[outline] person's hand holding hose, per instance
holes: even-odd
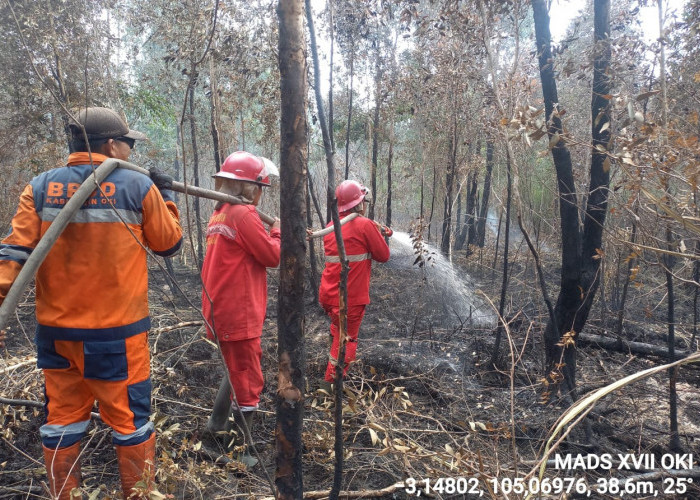
[[[160,191],[172,189],[172,185],[174,180],[173,177],[167,174],[156,167],[151,167],[149,170],[150,177],[153,182]]]
[[[393,230],[387,226],[381,224],[375,221],[375,223],[380,233],[385,237],[391,237],[393,234]]]

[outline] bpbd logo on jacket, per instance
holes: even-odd
[[[69,199],[73,196],[81,184],[72,182],[67,183],[55,182],[49,182],[47,186],[46,197],[45,203],[49,205],[65,205]],[[112,182],[103,182],[100,186],[100,190],[96,190],[85,203],[86,206],[95,205],[114,205],[114,197],[117,191],[116,185]]]

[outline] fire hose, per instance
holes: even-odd
[[[50,250],[74,215],[108,175],[117,167],[139,172],[145,175],[150,175],[148,170],[128,162],[110,157],[97,167],[93,174],[86,179],[66,203],[30,255],[16,278],[0,308],[0,331],[5,328],[11,315],[15,310],[27,286],[31,281]],[[204,198],[236,204],[247,204],[245,200],[219,192],[197,187],[174,181],[171,187],[173,191]],[[333,231],[333,226],[309,234],[308,238],[318,238]],[[257,209],[260,219],[269,224],[273,224],[277,219]],[[341,220],[341,225],[353,219],[358,214],[352,214]]]
[[[217,201],[221,201],[236,204],[246,204],[248,202],[235,196],[229,195],[216,191],[184,184],[173,180],[171,190],[188,195],[200,197]],[[127,162],[119,161],[119,167],[139,172],[149,176],[149,170]],[[334,231],[332,226],[316,231],[310,233],[309,238],[320,238]],[[256,208],[256,210],[262,221],[270,225],[274,223],[276,218]],[[355,213],[345,217],[340,221],[341,225],[345,224],[359,215]]]

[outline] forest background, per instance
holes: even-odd
[[[699,0],[670,5],[643,0],[554,4],[547,19],[547,2],[458,0],[333,0],[311,4],[321,60],[308,48],[308,152],[305,175],[308,197],[303,215],[309,227],[326,225],[332,206],[326,196],[329,155],[334,179],[353,178],[372,188],[374,203],[368,216],[407,234],[407,265],[379,266],[373,292],[376,313],[361,335],[393,343],[390,357],[369,348],[347,393],[353,439],[344,453],[349,465],[372,451],[372,464],[345,479],[343,487],[370,490],[400,484],[407,477],[478,476],[488,494],[501,497],[486,485],[487,478],[534,477],[552,426],[573,402],[641,369],[657,369],[653,378],[621,389],[616,400],[588,415],[570,450],[597,453],[614,449],[656,454],[698,450],[697,367],[658,368],[697,350],[698,299],[700,290],[700,209],[698,197],[700,111]],[[0,55],[0,233],[7,234],[20,191],[33,176],[66,160],[68,111],[87,104],[113,107],[151,138],[135,150],[131,161],[147,168],[155,165],[188,184],[212,188],[211,176],[229,153],[244,149],[281,163],[280,46],[277,1],[51,0],[0,3]],[[172,401],[188,394],[182,381],[217,359],[190,344],[197,335],[198,269],[204,254],[203,230],[214,203],[180,196],[188,249],[169,265],[173,280],[152,260],[155,310],[164,309],[156,342],[167,347],[154,372],[181,382],[180,391],[161,402],[161,412],[193,417]],[[160,464],[172,495],[186,497],[193,491],[230,494],[230,470],[195,466],[197,428],[163,418],[159,446],[171,452]],[[25,339],[10,339],[1,396],[41,401],[39,373],[21,357],[31,353],[31,292],[12,327]],[[313,429],[304,434],[306,476],[312,484],[329,486],[332,450],[331,402],[317,398],[309,387]],[[38,410],[3,404],[3,456],[12,456],[19,446],[31,458]],[[319,248],[310,244],[306,291],[309,346],[325,328],[323,315],[314,308]],[[427,274],[449,271],[472,296],[465,314]],[[25,478],[37,464],[27,461],[5,470],[0,483],[36,496],[43,490]],[[236,487],[258,496],[266,494],[265,478],[252,473]],[[218,380],[208,374],[206,398],[187,400],[193,408],[209,408]],[[280,189],[266,194],[261,209],[280,214]],[[109,490],[114,480],[102,471],[92,492]],[[323,365],[322,349],[307,364],[314,377]],[[408,412],[412,433],[397,424],[395,412]],[[170,366],[173,356],[189,361],[184,373]],[[431,361],[415,360],[414,341]],[[271,276],[271,302],[275,302],[278,276]],[[647,479],[634,478],[635,495]],[[409,352],[396,339],[411,339]],[[275,345],[266,351],[276,365]]]

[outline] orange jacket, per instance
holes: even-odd
[[[129,170],[117,168],[101,183],[102,193],[95,191],[73,218],[51,249],[36,276],[36,298],[37,336],[61,340],[99,340],[122,339],[149,329],[147,255],[144,245],[160,255],[169,256],[177,252],[181,244],[182,235],[177,208],[172,200],[165,201],[149,177]],[[62,207],[92,171],[88,153],[74,153],[69,156],[68,165],[45,172],[32,179],[21,194],[19,206],[12,222],[12,230],[0,245],[0,303],[4,300],[10,287],[23,265]],[[108,157],[92,153],[94,165],[102,163]],[[165,197],[171,198],[166,190]]]
[[[202,295],[202,313],[216,332],[219,341],[232,341],[261,337],[267,302],[267,267],[279,266],[280,252],[280,230],[276,228],[267,233],[253,205],[222,204],[211,216],[207,231],[207,249],[202,271],[202,280],[204,288]],[[213,334],[208,328],[208,334],[211,339]]]
[[[386,262],[390,257],[390,250],[374,221],[362,216],[358,216],[341,227],[342,234],[346,255],[350,263],[347,288],[348,292],[348,306],[370,304],[369,289],[371,270],[371,261]],[[339,306],[339,286],[341,265],[339,261],[337,246],[334,233],[330,233],[323,238],[326,260],[326,264],[321,279],[319,294],[319,303]],[[343,213],[341,217],[347,214]]]

